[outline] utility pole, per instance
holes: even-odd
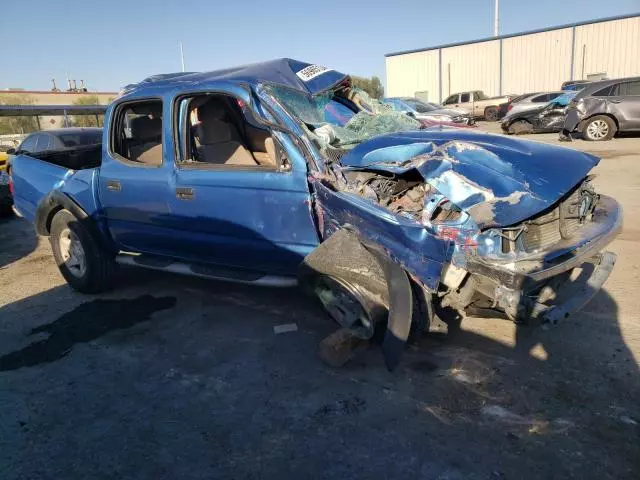
[[[495,0],[494,15],[494,35],[496,38],[499,34],[499,0]]]
[[[182,72],[185,72],[185,65],[184,60],[183,45],[181,41],[180,44],[180,52],[181,62]]]

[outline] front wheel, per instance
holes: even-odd
[[[509,128],[509,134],[519,135],[528,133],[532,133],[533,129],[532,124],[524,120],[519,120],[512,123]]]
[[[86,226],[67,210],[61,210],[53,217],[49,239],[52,248],[54,257],[62,275],[70,286],[76,290],[85,293],[95,293],[103,291],[110,287],[112,278],[115,268],[114,256],[104,249]]]
[[[616,134],[616,126],[614,121],[609,116],[599,115],[588,120],[583,129],[583,134],[585,139],[591,141],[601,141],[610,140]]]
[[[498,119],[498,108],[494,106],[489,106],[491,107],[486,107],[484,111],[484,117],[486,121],[497,121]]]

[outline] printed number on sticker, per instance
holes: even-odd
[[[322,65],[309,65],[295,74],[301,79],[306,82],[330,70]]]

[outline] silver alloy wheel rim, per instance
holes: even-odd
[[[603,120],[595,120],[588,125],[587,131],[590,137],[594,139],[601,139],[607,136],[609,132],[609,127],[607,123]]]
[[[58,240],[60,252],[64,263],[70,273],[76,277],[80,278],[84,276],[86,272],[86,259],[84,250],[78,236],[68,228],[65,228],[61,233]]]

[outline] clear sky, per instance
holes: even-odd
[[[0,5],[0,59],[0,88],[50,89],[50,78],[56,78],[59,87],[65,87],[65,70],[72,79],[83,79],[90,90],[116,90],[151,74],[180,71],[179,41],[184,45],[186,69],[190,71],[210,70],[284,56],[325,65],[343,72],[364,76],[378,75],[384,82],[384,53],[491,36],[493,27],[493,0],[224,0],[1,0]],[[640,0],[501,0],[501,22],[500,33],[504,34],[605,17],[640,12]]]

